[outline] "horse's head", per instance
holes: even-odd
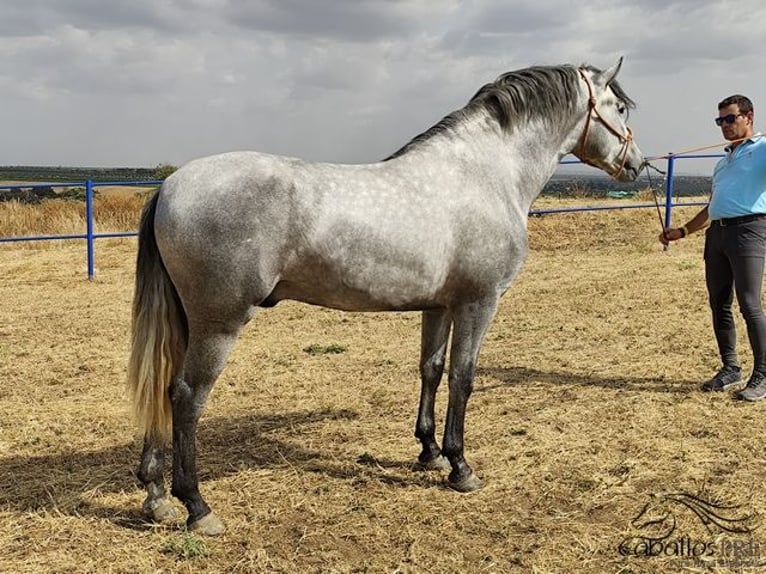
[[[587,100],[587,111],[582,130],[582,134],[573,152],[580,160],[603,170],[620,181],[631,181],[635,180],[644,164],[644,156],[633,138],[633,134],[627,124],[629,109],[634,108],[635,104],[624,92],[615,79],[622,64],[621,57],[616,64],[602,72],[590,66],[584,66],[579,69],[583,93]]]

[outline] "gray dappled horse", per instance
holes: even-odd
[[[451,469],[447,482],[458,492],[479,489],[482,484],[464,458],[463,437],[467,401],[472,390],[478,352],[501,297],[519,271],[527,254],[527,216],[530,205],[568,152],[624,182],[636,179],[644,159],[626,124],[628,109],[635,105],[615,81],[622,59],[605,72],[590,66],[533,67],[507,73],[481,88],[465,107],[450,114],[384,161],[365,165],[336,165],[252,152],[225,153],[192,161],[170,176],[145,207],[140,226],[128,385],[145,443],[138,474],[148,493],[143,511],[158,522],[179,516],[163,486],[164,445],[172,434],[173,467],[171,492],[187,506],[189,527],[210,535],[225,529],[198,491],[195,438],[197,423],[208,396],[240,332],[258,307],[271,307],[285,298],[347,311],[423,311],[420,368],[422,387],[415,434],[423,445],[418,464],[427,469]],[[434,399],[443,371],[450,330],[449,397],[442,448],[435,438]]]

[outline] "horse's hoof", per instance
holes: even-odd
[[[143,510],[145,515],[149,517],[153,522],[161,524],[173,522],[179,519],[181,515],[179,511],[167,497],[159,499],[145,502]]]
[[[483,487],[483,483],[473,471],[469,476],[462,480],[455,482],[448,480],[449,487],[458,492],[465,493],[476,491]]]
[[[451,466],[448,459],[443,455],[439,455],[439,456],[425,462],[418,460],[415,464],[415,469],[423,471],[436,471],[451,470]]]
[[[216,536],[221,534],[225,531],[225,527],[221,520],[213,513],[211,512],[193,523],[189,524],[188,529],[194,532],[209,536]]]

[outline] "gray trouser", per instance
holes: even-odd
[[[736,349],[736,333],[732,310],[732,301],[735,294],[746,325],[754,363],[754,372],[766,374],[766,321],[761,302],[762,286],[766,248],[766,218],[725,227],[714,221],[707,231],[704,254],[706,282],[713,322],[713,326],[721,358],[725,365],[739,365]]]

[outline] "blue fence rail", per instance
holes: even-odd
[[[85,187],[86,225],[85,234],[51,235],[29,236],[18,237],[0,238],[0,243],[78,239],[86,241],[86,251],[88,279],[92,281],[95,277],[95,240],[101,238],[116,238],[137,236],[137,232],[119,232],[95,233],[94,208],[94,190],[98,187],[116,186],[125,187],[149,187],[162,184],[161,180],[133,181],[127,182],[117,181],[96,182],[88,180],[84,182],[74,182],[39,184],[15,185],[0,186],[0,190],[39,189],[57,187]]]
[[[89,180],[83,182],[74,182],[35,184],[21,184],[0,186],[0,191],[5,190],[85,187],[86,229],[84,234],[26,236],[16,237],[0,238],[0,243],[60,240],[86,240],[87,271],[89,280],[95,279],[95,240],[103,238],[120,238],[137,236],[137,232],[116,232],[96,233],[94,218],[94,190],[99,187],[149,187],[162,184],[162,180],[130,181],[114,181],[96,182]],[[678,159],[709,159],[723,157],[723,154],[698,154],[696,155],[670,155],[667,159],[664,206],[665,214],[665,227],[670,227],[672,219],[672,208],[677,207],[704,205],[706,202],[676,202],[673,198],[674,167]],[[635,209],[656,208],[656,203],[642,203],[626,205],[539,209],[530,211],[530,216],[536,216],[559,213],[614,210],[619,209]],[[564,160],[561,164],[578,164],[580,160]]]

